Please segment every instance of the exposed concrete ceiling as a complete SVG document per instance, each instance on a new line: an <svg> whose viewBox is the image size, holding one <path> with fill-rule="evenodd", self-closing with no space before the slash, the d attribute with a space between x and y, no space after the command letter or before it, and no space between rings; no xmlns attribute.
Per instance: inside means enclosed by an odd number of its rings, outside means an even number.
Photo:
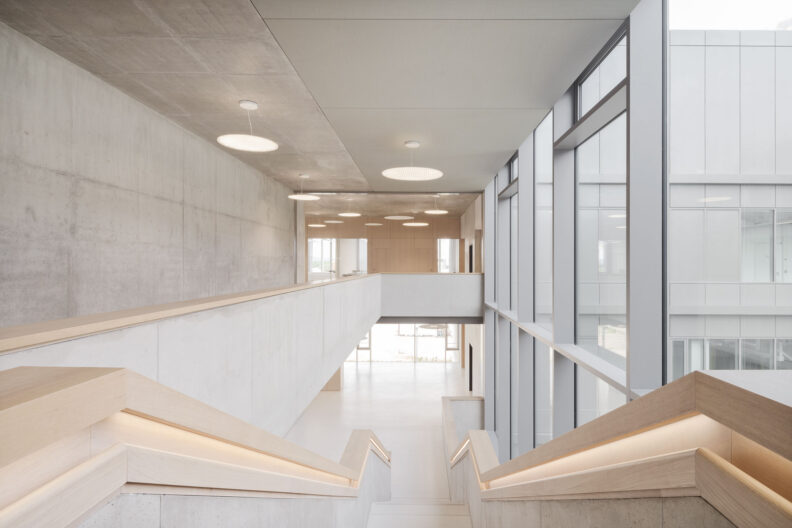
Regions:
<svg viewBox="0 0 792 528"><path fill-rule="evenodd" d="M259 110L252 113L254 131L279 143L278 151L264 154L229 152L292 188L299 187L299 174L308 173L317 189L366 190L369 186L313 98L276 42L253 5L247 0L0 0L0 20L103 79L197 134L213 142L220 133L248 132L247 114L237 106L240 99L250 99L259 102Z"/></svg>
<svg viewBox="0 0 792 528"><path fill-rule="evenodd" d="M237 100L250 98L261 103L253 121L255 131L280 143L280 150L262 155L228 151L294 189L299 187L298 174L311 174L306 190L402 191L421 192L480 191L623 20L638 0L405 0L397 2L353 0L0 0L0 19L210 141L224 133L246 131L248 121ZM415 138L424 144L414 155L414 163L442 169L447 176L432 182L396 182L380 176L384 168L409 164L409 155L402 142Z"/></svg>
<svg viewBox="0 0 792 528"><path fill-rule="evenodd" d="M304 202L304 210L306 215L331 216L343 212L356 212L368 217L382 217L387 215L414 214L422 213L427 210L437 208L447 210L450 216L461 216L477 197L478 193L454 193L450 195L442 195L410 193L338 193L333 195L322 195L321 200Z"/></svg>

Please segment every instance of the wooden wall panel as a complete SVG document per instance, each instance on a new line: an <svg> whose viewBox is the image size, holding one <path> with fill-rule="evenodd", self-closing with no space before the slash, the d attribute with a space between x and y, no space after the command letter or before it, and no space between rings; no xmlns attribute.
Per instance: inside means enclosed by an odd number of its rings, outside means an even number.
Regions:
<svg viewBox="0 0 792 528"><path fill-rule="evenodd" d="M368 238L368 273L391 272L437 272L437 238L461 238L460 217L456 216L433 217L424 215L416 215L415 221L429 222L429 227L405 227L401 221L390 221L379 218L343 218L343 224L328 224L323 228L306 227L306 238ZM328 218L308 216L305 224L319 223ZM368 222L380 222L383 226L364 226ZM464 247L464 242L459 243Z"/></svg>

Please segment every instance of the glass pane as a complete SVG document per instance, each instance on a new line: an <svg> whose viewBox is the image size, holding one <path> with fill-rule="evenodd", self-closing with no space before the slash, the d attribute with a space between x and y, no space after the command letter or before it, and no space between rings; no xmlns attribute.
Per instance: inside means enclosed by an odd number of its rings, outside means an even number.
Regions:
<svg viewBox="0 0 792 528"><path fill-rule="evenodd" d="M737 365L737 354L738 340L731 340L713 339L708 341L708 362L707 369L712 370L727 370L736 369Z"/></svg>
<svg viewBox="0 0 792 528"><path fill-rule="evenodd" d="M576 366L576 426L578 427L621 406L626 403L626 395L583 368Z"/></svg>
<svg viewBox="0 0 792 528"><path fill-rule="evenodd" d="M459 255L458 250L459 247L457 239L437 239L437 259L438 257L437 268L439 273L454 273L458 272Z"/></svg>
<svg viewBox="0 0 792 528"><path fill-rule="evenodd" d="M308 274L308 280L313 281L330 280L335 278L336 244L336 239L308 239L308 261L309 265Z"/></svg>
<svg viewBox="0 0 792 528"><path fill-rule="evenodd" d="M511 210L510 229L510 310L517 312L518 306L518 257L519 253L518 246L518 195L514 194L510 200Z"/></svg>
<svg viewBox="0 0 792 528"><path fill-rule="evenodd" d="M741 369L747 370L768 369L773 369L773 339L743 339L741 343Z"/></svg>
<svg viewBox="0 0 792 528"><path fill-rule="evenodd" d="M370 341L371 332L368 332L360 342L358 345L358 349L369 349L370 347L371 339Z"/></svg>
<svg viewBox="0 0 792 528"><path fill-rule="evenodd" d="M510 168L510 181L518 180L519 176L519 169L518 158L516 157L511 161Z"/></svg>
<svg viewBox="0 0 792 528"><path fill-rule="evenodd" d="M552 240L553 226L552 208L553 204L553 141L552 132L553 120L551 112L535 130L534 135L534 217L534 286L535 322L547 328L552 329L552 278L553 244Z"/></svg>
<svg viewBox="0 0 792 528"><path fill-rule="evenodd" d="M692 339L688 341L688 357L685 374L695 371L705 369L704 343L704 339Z"/></svg>
<svg viewBox="0 0 792 528"><path fill-rule="evenodd" d="M618 118L576 149L577 205L577 246L576 259L578 324L577 329L577 343L622 369L626 364L626 241L627 225L626 202L626 114Z"/></svg>
<svg viewBox="0 0 792 528"><path fill-rule="evenodd" d="M416 345L414 334L414 325L410 324L378 324L371 328L371 357L372 361L383 362L414 362L415 349ZM359 358L364 352L359 350Z"/></svg>
<svg viewBox="0 0 792 528"><path fill-rule="evenodd" d="M420 362L445 362L446 324L437 324L428 323L424 324L415 324L415 337L416 341L415 348L415 361Z"/></svg>
<svg viewBox="0 0 792 528"><path fill-rule="evenodd" d="M792 369L792 339L778 339L776 342L776 350L775 365L776 369Z"/></svg>
<svg viewBox="0 0 792 528"><path fill-rule="evenodd" d="M535 388L535 448L553 439L552 438L553 371L553 350L539 340L534 340L535 346L534 364Z"/></svg>
<svg viewBox="0 0 792 528"><path fill-rule="evenodd" d="M671 358L670 381L678 379L685 375L685 340L673 340L671 343Z"/></svg>
<svg viewBox="0 0 792 528"><path fill-rule="evenodd" d="M617 85L621 81L626 77L627 62L626 57L626 37L621 40L579 86L579 110L578 117L583 116Z"/></svg>
<svg viewBox="0 0 792 528"><path fill-rule="evenodd" d="M773 262L772 258L773 236L773 211L760 209L743 209L742 214L741 227L742 249L742 281L747 282L772 282L772 270Z"/></svg>
<svg viewBox="0 0 792 528"><path fill-rule="evenodd" d="M367 254L368 240L364 238L358 240L359 245L358 248L358 272L363 274L367 273Z"/></svg>
<svg viewBox="0 0 792 528"><path fill-rule="evenodd" d="M447 339L446 348L450 350L457 350L460 348L459 337L460 329L460 325L456 324L448 324L446 332L447 332Z"/></svg>
<svg viewBox="0 0 792 528"><path fill-rule="evenodd" d="M778 209L776 212L776 249L775 253L776 263L776 281L788 283L792 282L792 209Z"/></svg>

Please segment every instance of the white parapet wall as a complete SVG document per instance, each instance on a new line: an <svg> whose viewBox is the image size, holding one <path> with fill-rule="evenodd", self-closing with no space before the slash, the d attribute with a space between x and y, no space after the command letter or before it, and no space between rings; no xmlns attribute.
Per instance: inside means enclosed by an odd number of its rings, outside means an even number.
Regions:
<svg viewBox="0 0 792 528"><path fill-rule="evenodd" d="M407 274L391 273L382 273L381 277L382 283L382 317L395 318L447 318L476 320L483 316L483 275L477 274L412 273Z"/></svg>
<svg viewBox="0 0 792 528"><path fill-rule="evenodd" d="M408 314L412 304L414 314L429 317L470 317L481 312L481 275L376 275L283 290L272 295L152 320L139 324L120 324L111 329L49 344L37 344L0 353L0 370L23 366L82 366L127 368L275 434L284 435L370 328L382 317ZM0 330L0 341L9 334L19 335L23 327Z"/></svg>

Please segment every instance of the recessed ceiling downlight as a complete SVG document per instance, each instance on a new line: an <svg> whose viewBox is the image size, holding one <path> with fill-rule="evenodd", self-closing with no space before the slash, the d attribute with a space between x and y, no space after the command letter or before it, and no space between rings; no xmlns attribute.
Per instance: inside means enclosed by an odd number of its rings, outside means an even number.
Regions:
<svg viewBox="0 0 792 528"><path fill-rule="evenodd" d="M447 210L437 209L424 210L425 214L434 215L443 215L448 213L448 211Z"/></svg>
<svg viewBox="0 0 792 528"><path fill-rule="evenodd" d="M278 144L271 140L263 137L247 134L226 134L218 137L217 142L222 145L229 148L242 151L255 152L270 152L278 149Z"/></svg>
<svg viewBox="0 0 792 528"><path fill-rule="evenodd" d="M344 213L339 213L338 216L345 217L360 217L361 215L361 213L353 212L342 212Z"/></svg>
<svg viewBox="0 0 792 528"><path fill-rule="evenodd" d="M409 227L424 227L430 225L426 222L406 222L402 225Z"/></svg>
<svg viewBox="0 0 792 528"><path fill-rule="evenodd" d="M443 172L436 169L424 167L396 167L387 169L381 172L383 176L390 179L406 181L426 181L438 179L443 176Z"/></svg>
<svg viewBox="0 0 792 528"><path fill-rule="evenodd" d="M390 216L383 217L387 220L401 221L404 220L413 220L414 218L413 216L397 215L394 215Z"/></svg>
<svg viewBox="0 0 792 528"><path fill-rule="evenodd" d="M323 228L327 226L324 224L308 224L308 227L317 228Z"/></svg>

